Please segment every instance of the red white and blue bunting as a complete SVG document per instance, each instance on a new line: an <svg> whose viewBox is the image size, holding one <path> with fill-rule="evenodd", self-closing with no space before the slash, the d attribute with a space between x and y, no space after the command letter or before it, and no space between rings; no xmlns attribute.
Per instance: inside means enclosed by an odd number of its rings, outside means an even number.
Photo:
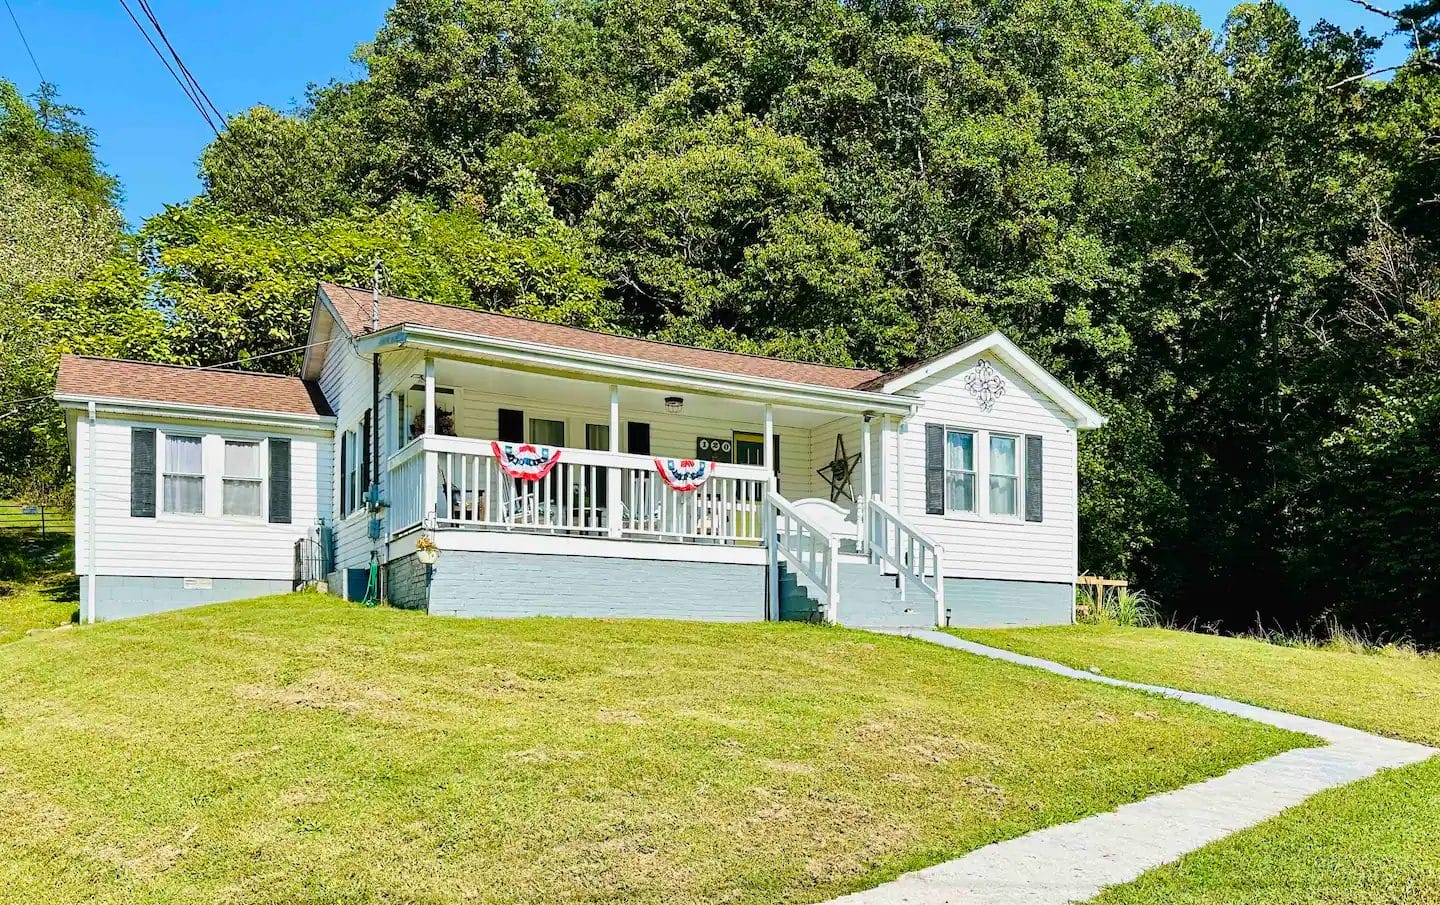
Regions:
<svg viewBox="0 0 1440 905"><path fill-rule="evenodd" d="M656 467L665 483L673 490L680 492L693 492L703 485L713 474L716 466L714 462L685 459L669 459L655 458Z"/></svg>
<svg viewBox="0 0 1440 905"><path fill-rule="evenodd" d="M561 448L528 444L503 443L492 440L492 449L496 459L504 473L514 478L530 481L538 481L544 478L560 460Z"/></svg>

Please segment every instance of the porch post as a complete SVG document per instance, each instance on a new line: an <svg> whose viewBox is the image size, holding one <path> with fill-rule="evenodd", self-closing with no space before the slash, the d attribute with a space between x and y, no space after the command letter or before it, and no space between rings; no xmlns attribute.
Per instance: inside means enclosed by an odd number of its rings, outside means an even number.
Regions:
<svg viewBox="0 0 1440 905"><path fill-rule="evenodd" d="M424 434L433 435L436 429L435 416L435 363L433 357L427 355L425 359L424 372Z"/></svg>
<svg viewBox="0 0 1440 905"><path fill-rule="evenodd" d="M880 496L883 501L892 505L898 510L897 502L891 498L894 488L895 454L894 443L895 433L892 425L891 416L883 414L881 424L880 451L881 477Z"/></svg>
<svg viewBox="0 0 1440 905"><path fill-rule="evenodd" d="M869 502L872 497L872 476L871 472L872 450L871 414L862 415L860 462L862 473L862 498L857 505L857 519L859 550L863 552L868 549L870 533L869 524Z"/></svg>
<svg viewBox="0 0 1440 905"><path fill-rule="evenodd" d="M773 460L774 452L774 437L773 406L767 402L764 408L764 447L762 460L767 472L767 486L770 491L776 491L775 464Z"/></svg>
<svg viewBox="0 0 1440 905"><path fill-rule="evenodd" d="M610 538L620 538L622 527L622 473L620 468L610 467L605 470L606 480L606 515L607 533ZM619 386L612 384L610 390L609 435L609 450L613 453L620 453L620 427Z"/></svg>
<svg viewBox="0 0 1440 905"><path fill-rule="evenodd" d="M427 355L425 359L424 374L424 437L421 442L427 445L424 451L424 464L422 488L423 495L422 517L426 524L439 515L438 454L429 447L429 438L435 434L436 427L435 410L435 362L433 357Z"/></svg>

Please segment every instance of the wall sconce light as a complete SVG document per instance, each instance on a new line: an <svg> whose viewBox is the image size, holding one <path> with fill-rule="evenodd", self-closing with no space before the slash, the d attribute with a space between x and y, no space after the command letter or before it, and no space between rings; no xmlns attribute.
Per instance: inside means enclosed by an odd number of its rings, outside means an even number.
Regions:
<svg viewBox="0 0 1440 905"><path fill-rule="evenodd" d="M667 396L664 400L664 404L667 410L674 412L679 412L683 407L683 398L678 396Z"/></svg>

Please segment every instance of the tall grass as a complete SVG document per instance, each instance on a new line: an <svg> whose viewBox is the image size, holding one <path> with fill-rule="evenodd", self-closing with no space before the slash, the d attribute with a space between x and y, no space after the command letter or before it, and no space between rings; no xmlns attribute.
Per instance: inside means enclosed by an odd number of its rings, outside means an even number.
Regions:
<svg viewBox="0 0 1440 905"><path fill-rule="evenodd" d="M1160 612L1153 602L1144 592L1125 589L1107 589L1098 599L1087 591L1077 588L1077 602L1076 611L1078 621L1090 624L1111 625L1122 627L1155 627L1162 623Z"/></svg>
<svg viewBox="0 0 1440 905"><path fill-rule="evenodd" d="M1343 625L1333 614L1323 617L1312 629L1286 628L1278 624L1272 628L1266 627L1257 613L1256 625L1241 636L1281 646L1362 654L1413 657L1435 655L1431 653L1422 653L1408 638L1380 633L1371 633L1367 628Z"/></svg>

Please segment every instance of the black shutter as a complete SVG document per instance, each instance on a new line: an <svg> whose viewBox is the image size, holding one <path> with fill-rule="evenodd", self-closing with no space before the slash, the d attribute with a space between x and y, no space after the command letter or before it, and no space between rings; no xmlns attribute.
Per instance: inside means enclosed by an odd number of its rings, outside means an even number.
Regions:
<svg viewBox="0 0 1440 905"><path fill-rule="evenodd" d="M292 520L291 467L291 441L283 438L270 438L268 443L269 451L269 505L268 522L278 524L289 524Z"/></svg>
<svg viewBox="0 0 1440 905"><path fill-rule="evenodd" d="M1038 522L1043 521L1043 437L1034 435L1025 435L1025 521Z"/></svg>
<svg viewBox="0 0 1440 905"><path fill-rule="evenodd" d="M639 422L627 422L627 450L629 454L644 455L651 455L651 427L649 423Z"/></svg>
<svg viewBox="0 0 1440 905"><path fill-rule="evenodd" d="M498 411L498 439L502 442L522 443L524 439L524 418L523 411L503 408Z"/></svg>
<svg viewBox="0 0 1440 905"><path fill-rule="evenodd" d="M925 424L925 505L927 514L944 514L945 508L944 502L945 428L939 424Z"/></svg>
<svg viewBox="0 0 1440 905"><path fill-rule="evenodd" d="M130 513L132 517L152 518L156 516L156 433L155 429L132 428L131 451L131 508ZM93 444L95 440L93 434L88 441ZM89 480L94 481L96 475L90 474Z"/></svg>

